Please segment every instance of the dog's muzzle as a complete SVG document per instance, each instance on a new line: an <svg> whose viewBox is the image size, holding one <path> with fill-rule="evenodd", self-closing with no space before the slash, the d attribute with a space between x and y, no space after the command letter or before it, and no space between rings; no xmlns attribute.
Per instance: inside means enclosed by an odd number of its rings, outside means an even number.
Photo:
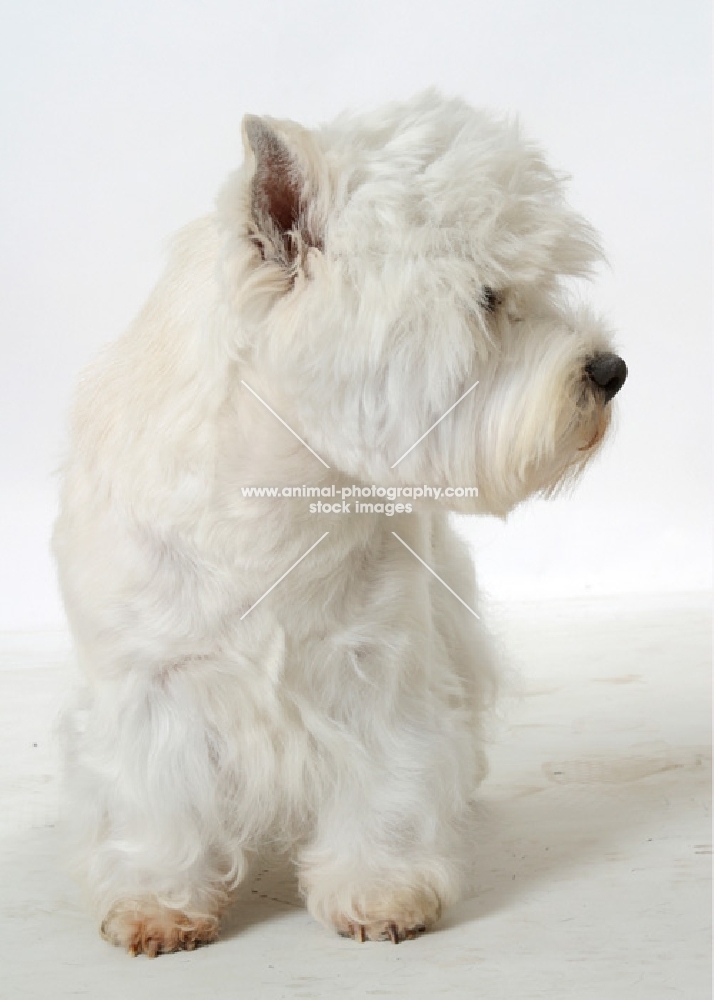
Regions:
<svg viewBox="0 0 714 1000"><path fill-rule="evenodd" d="M590 380L597 388L603 397L604 403L608 403L622 387L627 377L627 367L623 359L613 353L602 353L594 356L585 366L585 370Z"/></svg>

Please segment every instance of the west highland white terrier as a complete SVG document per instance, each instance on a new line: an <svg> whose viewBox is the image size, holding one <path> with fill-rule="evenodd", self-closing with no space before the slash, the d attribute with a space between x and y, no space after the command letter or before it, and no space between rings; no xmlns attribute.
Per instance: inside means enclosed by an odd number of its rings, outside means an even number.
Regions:
<svg viewBox="0 0 714 1000"><path fill-rule="evenodd" d="M249 116L243 121L244 163L223 188L214 213L189 225L175 240L166 272L132 327L86 372L80 384L54 542L61 586L85 683L65 725L67 813L75 862L107 940L150 956L211 941L251 856L267 846L290 850L308 909L323 924L360 941L409 939L433 924L462 887L465 819L485 769L483 727L494 689L492 658L477 616L473 562L448 523L448 511L504 515L531 494L550 493L579 472L596 450L610 422L610 403L627 373L600 318L573 300L568 278L587 276L601 255L595 233L564 201L562 180L516 126L432 91L364 116L345 115L314 131L289 121Z"/></svg>

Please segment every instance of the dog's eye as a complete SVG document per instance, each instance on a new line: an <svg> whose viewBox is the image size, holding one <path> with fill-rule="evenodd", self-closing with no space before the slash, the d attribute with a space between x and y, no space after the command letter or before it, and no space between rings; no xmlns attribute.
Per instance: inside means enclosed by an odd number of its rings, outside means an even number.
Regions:
<svg viewBox="0 0 714 1000"><path fill-rule="evenodd" d="M502 304L502 298L498 293L488 286L484 286L481 296L480 303L485 310L492 313Z"/></svg>

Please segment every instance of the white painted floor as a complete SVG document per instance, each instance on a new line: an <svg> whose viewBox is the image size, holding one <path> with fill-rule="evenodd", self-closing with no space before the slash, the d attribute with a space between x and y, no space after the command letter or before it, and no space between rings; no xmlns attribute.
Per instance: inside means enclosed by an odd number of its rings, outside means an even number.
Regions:
<svg viewBox="0 0 714 1000"><path fill-rule="evenodd" d="M710 626L708 602L702 596L494 608L491 619L508 660L521 672L520 696L509 698L491 750L492 774L483 788L480 820L474 829L472 888L432 934L400 945L346 941L317 926L299 905L289 872L260 870L244 888L219 943L192 953L133 960L101 940L58 861L56 755L50 730L73 671L60 636L5 636L0 643L0 992L1 999L85 997L101 1000L336 998L366 997L597 1000L710 1000Z"/></svg>

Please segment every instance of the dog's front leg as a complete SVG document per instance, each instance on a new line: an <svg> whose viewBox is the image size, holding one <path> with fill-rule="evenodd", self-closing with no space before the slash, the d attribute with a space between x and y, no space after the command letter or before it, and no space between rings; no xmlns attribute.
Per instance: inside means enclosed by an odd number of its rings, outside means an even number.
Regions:
<svg viewBox="0 0 714 1000"><path fill-rule="evenodd" d="M321 812L313 840L300 855L300 884L310 913L326 926L359 941L384 940L396 943L425 931L438 919L444 907L457 899L461 884L461 829L465 802L447 774L440 778L433 763L436 758L442 767L452 754L440 756L449 736L413 731L387 734L384 749L394 755L390 766L384 758L366 767L363 759L349 778L343 770L335 797Z"/></svg>
<svg viewBox="0 0 714 1000"><path fill-rule="evenodd" d="M239 831L235 829L235 782L230 779L232 759L230 732L221 731L221 687L209 661L168 666L162 673L139 672L97 680L69 719L66 728L69 829L76 866L97 914L104 938L135 953L151 955L190 948L216 938L220 916L232 888L243 874L244 860Z"/></svg>

